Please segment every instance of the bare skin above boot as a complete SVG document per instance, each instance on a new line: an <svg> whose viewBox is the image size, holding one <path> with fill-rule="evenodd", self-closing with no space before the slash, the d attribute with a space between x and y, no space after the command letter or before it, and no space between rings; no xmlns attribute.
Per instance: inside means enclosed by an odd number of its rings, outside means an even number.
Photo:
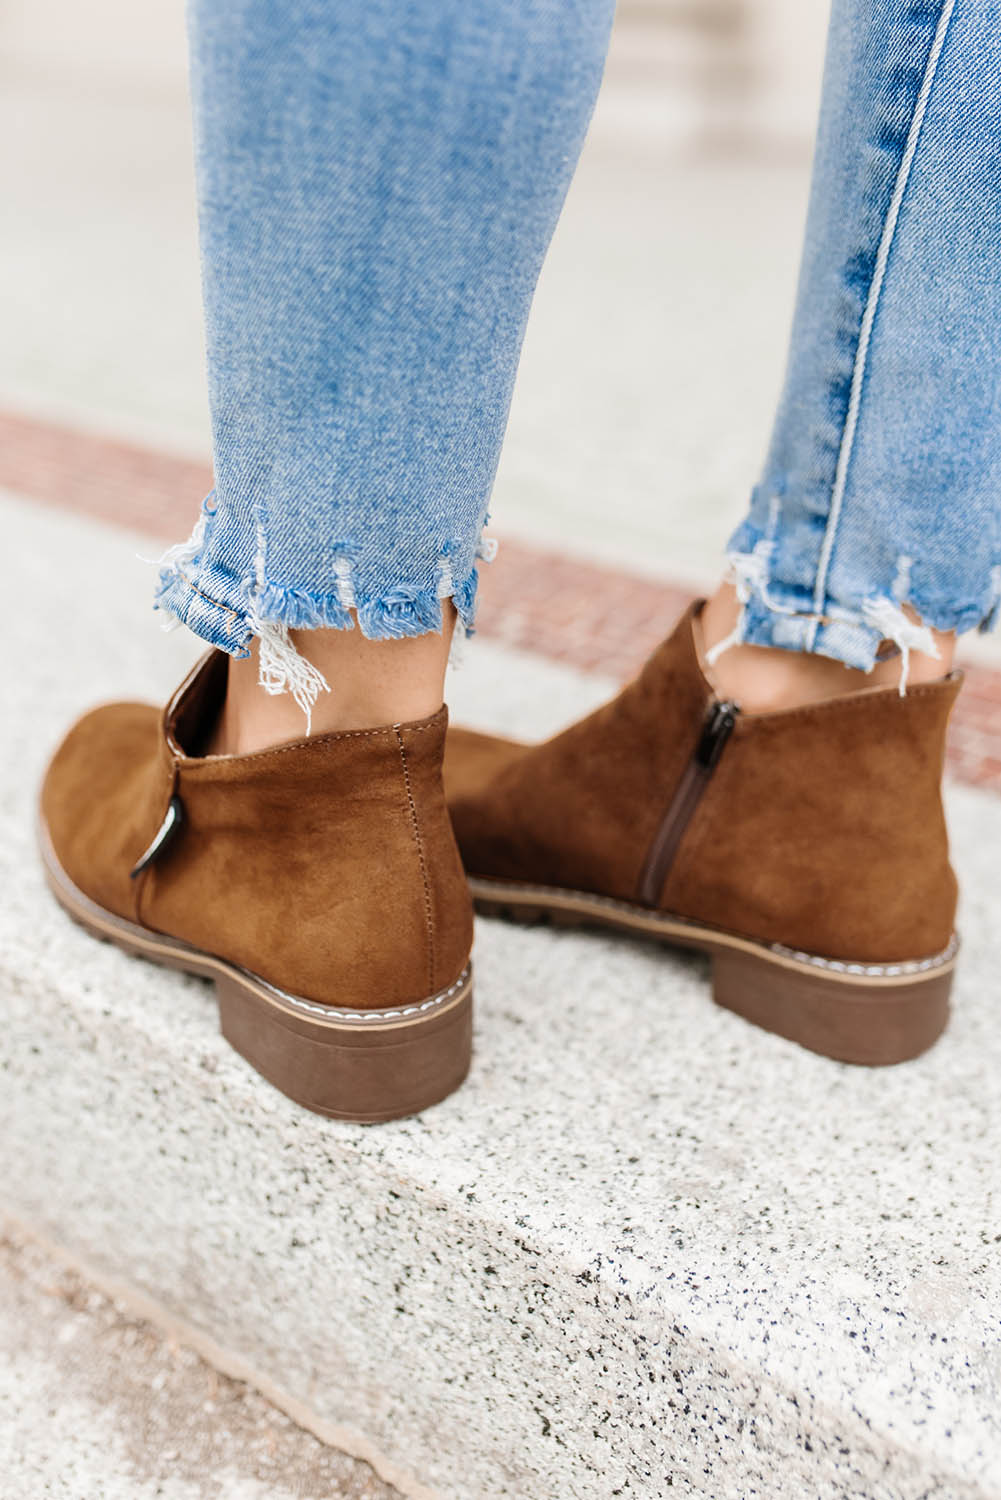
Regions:
<svg viewBox="0 0 1001 1500"><path fill-rule="evenodd" d="M142 704L113 704L88 713L71 731L51 761L41 796L41 843L46 872L57 897L82 926L130 951L216 980L222 1032L262 1075L306 1107L339 1118L372 1121L413 1113L441 1099L461 1083L470 1061L472 909L440 781L447 711L417 722L317 736L253 754L215 757L201 754L225 690L227 657L213 651L196 667L163 712Z"/></svg>
<svg viewBox="0 0 1001 1500"><path fill-rule="evenodd" d="M477 910L516 919L598 924L704 951L712 956L714 995L720 1004L815 1051L848 1061L875 1064L901 1061L923 1052L944 1029L957 945L954 930L956 895L940 792L947 720L961 682L960 674L908 689L878 688L779 713L750 714L716 698L698 658L695 605L635 679L613 702L544 744L532 746L460 730L450 730L446 751L445 788Z"/></svg>

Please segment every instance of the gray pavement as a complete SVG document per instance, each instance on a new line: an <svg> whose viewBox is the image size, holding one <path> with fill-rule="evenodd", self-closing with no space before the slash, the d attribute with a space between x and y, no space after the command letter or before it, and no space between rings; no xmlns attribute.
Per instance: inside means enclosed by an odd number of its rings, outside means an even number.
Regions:
<svg viewBox="0 0 1001 1500"><path fill-rule="evenodd" d="M128 1306L97 1289L62 1259L9 1224L0 1228L0 1488L3 1500L289 1500L392 1500L399 1495L363 1464L318 1441L244 1383L229 1378Z"/></svg>

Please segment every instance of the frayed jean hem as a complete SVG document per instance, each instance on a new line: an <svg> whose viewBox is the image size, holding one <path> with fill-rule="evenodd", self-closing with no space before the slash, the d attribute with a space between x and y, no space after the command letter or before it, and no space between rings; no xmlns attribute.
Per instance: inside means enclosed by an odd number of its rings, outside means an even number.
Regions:
<svg viewBox="0 0 1001 1500"><path fill-rule="evenodd" d="M262 588L228 578L221 570L202 567L195 578L182 563L162 569L154 606L172 616L210 644L238 658L249 654L249 643L265 624L291 629L353 629L356 623L365 637L374 640L397 639L441 632L444 619L443 600L451 598L464 633L473 634L478 577L475 566L463 582L445 594L398 584L376 598L359 598L348 608L337 594L315 595L266 583ZM229 604L215 594L243 596L239 604Z"/></svg>
<svg viewBox="0 0 1001 1500"><path fill-rule="evenodd" d="M911 587L913 558L899 557L894 577L887 579L885 591L876 590L856 600L826 599L821 608L808 588L783 581L781 559L775 557L781 543L761 536L746 522L734 536L735 549L728 554L740 607L737 625L731 635L715 646L709 656L714 662L730 645L749 644L822 655L867 672L873 668L886 641L894 644L904 659L900 690L906 686L909 652L918 651L935 657L939 655L933 632L961 634L976 629L987 631L996 623L1001 595L1001 569L991 568L978 598L962 602L926 597L922 589Z"/></svg>
<svg viewBox="0 0 1001 1500"><path fill-rule="evenodd" d="M248 657L253 639L259 641L259 684L270 694L289 692L303 709L310 733L312 710L320 693L331 689L321 672L297 648L290 635L291 630L357 629L370 640L400 639L442 632L445 622L444 601L451 599L457 616L453 646L473 631L478 583L477 559L492 560L496 544L482 538L461 581L456 581L452 567L455 545L446 542L427 566L430 586L419 587L405 581L377 582L373 593L370 576L358 569L350 548L344 547L330 558L326 573L334 586L331 592L316 592L280 585L268 576L266 536L259 522L254 553L244 547L245 566L239 573L217 561L220 512L214 492L207 497L191 537L169 549L162 558L154 606L167 616L166 629L180 622L207 643L235 657Z"/></svg>

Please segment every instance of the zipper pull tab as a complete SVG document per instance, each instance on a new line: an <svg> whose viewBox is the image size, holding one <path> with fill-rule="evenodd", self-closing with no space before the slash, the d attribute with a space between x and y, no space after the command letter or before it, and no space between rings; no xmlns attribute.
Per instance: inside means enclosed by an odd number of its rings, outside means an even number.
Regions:
<svg viewBox="0 0 1001 1500"><path fill-rule="evenodd" d="M736 703L728 700L722 701L716 700L710 706L695 753L695 761L703 769L707 771L713 770L735 726L739 708Z"/></svg>

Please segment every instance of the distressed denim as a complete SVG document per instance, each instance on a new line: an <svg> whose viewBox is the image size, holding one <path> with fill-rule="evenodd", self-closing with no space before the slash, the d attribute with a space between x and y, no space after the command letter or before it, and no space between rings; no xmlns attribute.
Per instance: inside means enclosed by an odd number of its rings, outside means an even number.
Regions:
<svg viewBox="0 0 1001 1500"><path fill-rule="evenodd" d="M209 386L216 481L193 536L164 557L157 603L211 643L242 656L254 634L271 647L270 668L279 681L289 662L288 627L352 626L377 639L441 629L443 598L452 598L461 624L472 624L481 539L531 297L585 135L604 64L614 0L191 0L189 23Z"/></svg>
<svg viewBox="0 0 1001 1500"><path fill-rule="evenodd" d="M882 640L933 650L929 631L915 630L900 607L907 602L927 626L960 632L992 624L1001 585L1001 6L994 0L834 0L811 198L785 384L763 473L747 517L729 543L740 594L746 605L736 636L752 643L814 651L868 670Z"/></svg>
<svg viewBox="0 0 1001 1500"><path fill-rule="evenodd" d="M257 634L275 687L289 669L288 628L358 624L372 638L440 629L444 597L471 626L483 527L531 295L593 109L612 15L609 0L192 0L190 22L208 361L217 484L193 536L165 558L158 603L208 640L239 656ZM1001 31L996 0L834 0L804 257L785 383L763 476L729 548L743 607L734 639L825 654L868 669L883 639L932 650L931 636L901 609L909 603L927 626L964 631L993 619L1001 581Z"/></svg>

